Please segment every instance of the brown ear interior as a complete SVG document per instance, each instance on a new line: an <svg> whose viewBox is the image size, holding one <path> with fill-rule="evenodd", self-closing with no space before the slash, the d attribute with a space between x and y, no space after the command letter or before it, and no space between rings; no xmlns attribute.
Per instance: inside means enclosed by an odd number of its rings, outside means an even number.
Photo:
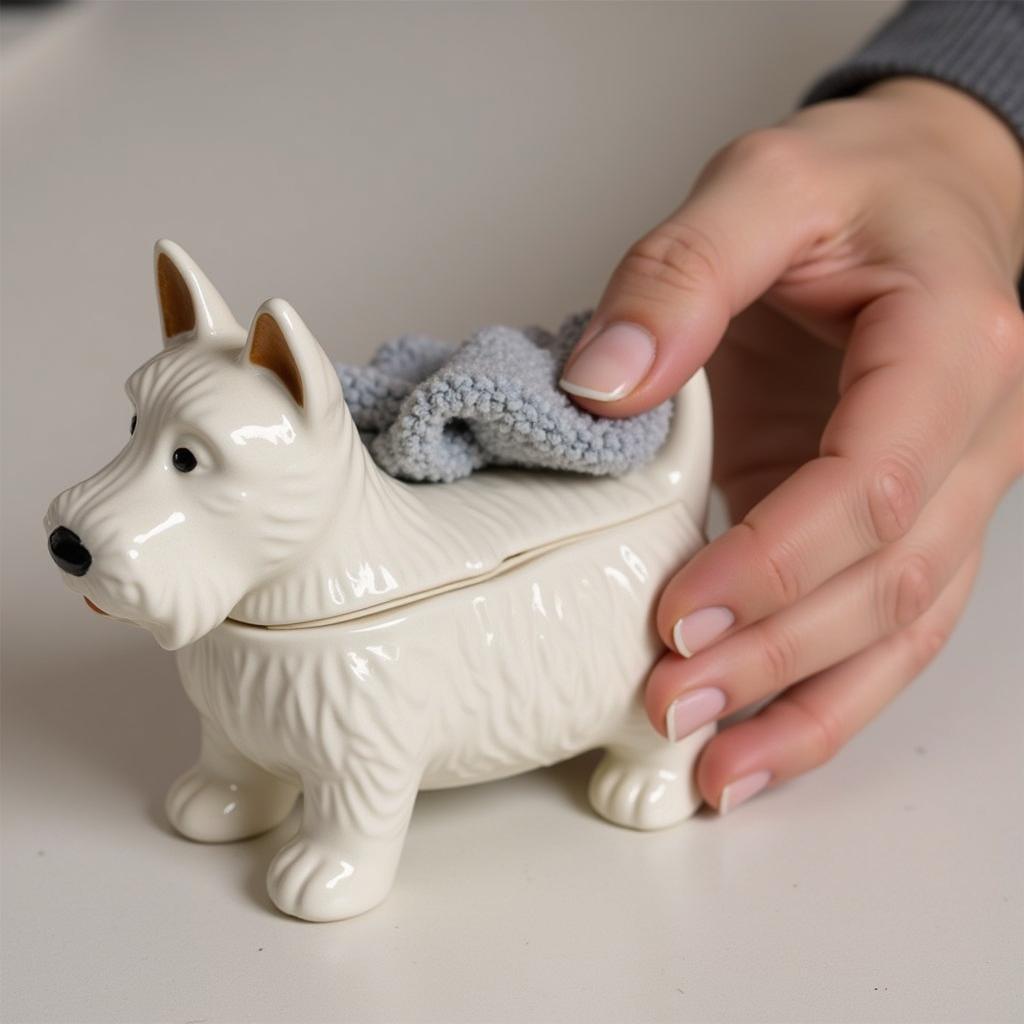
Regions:
<svg viewBox="0 0 1024 1024"><path fill-rule="evenodd" d="M156 272L159 298L165 338L170 338L181 333L194 330L196 325L196 316L192 298L186 283L180 272L166 253L160 253L157 260Z"/></svg>
<svg viewBox="0 0 1024 1024"><path fill-rule="evenodd" d="M263 313L257 319L253 329L253 335L249 355L250 361L271 371L282 381L298 405L302 408L304 395L301 377L293 355L276 320L269 313Z"/></svg>

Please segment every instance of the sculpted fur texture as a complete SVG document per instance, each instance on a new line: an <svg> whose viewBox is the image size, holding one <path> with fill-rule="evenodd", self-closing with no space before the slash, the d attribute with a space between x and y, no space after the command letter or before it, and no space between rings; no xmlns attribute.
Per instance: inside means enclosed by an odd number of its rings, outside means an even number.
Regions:
<svg viewBox="0 0 1024 1024"><path fill-rule="evenodd" d="M668 576L699 547L710 471L710 419L705 380L695 376L678 398L668 441L652 463L620 479L489 469L453 484L406 485L382 473L368 455L348 414L335 369L293 308L277 298L262 305L246 334L196 264L174 243L159 242L155 257L166 346L127 382L133 409L130 442L103 470L54 499L45 520L50 549L69 586L99 612L143 626L176 655L186 691L199 712L202 736L199 760L171 787L166 806L174 827L196 841L229 841L279 825L302 793L302 825L270 866L267 889L280 910L310 920L336 920L368 910L390 891L417 790L483 782L552 763L598 746L606 750L590 784L591 803L609 821L639 829L660 828L685 820L699 803L691 771L708 729L676 745L654 732L641 709L640 688L661 647L653 626L653 607Z"/></svg>

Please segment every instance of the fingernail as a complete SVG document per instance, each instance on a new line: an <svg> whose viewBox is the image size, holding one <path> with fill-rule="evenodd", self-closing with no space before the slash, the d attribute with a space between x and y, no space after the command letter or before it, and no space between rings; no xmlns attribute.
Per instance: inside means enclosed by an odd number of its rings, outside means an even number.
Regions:
<svg viewBox="0 0 1024 1024"><path fill-rule="evenodd" d="M710 644L735 623L735 615L727 608L719 605L700 609L680 619L674 626L672 635L676 651L685 657L690 657Z"/></svg>
<svg viewBox="0 0 1024 1024"><path fill-rule="evenodd" d="M673 701L666 714L666 732L669 740L676 741L688 736L700 727L715 719L725 707L727 700L726 695L718 688L709 687L698 689L685 694Z"/></svg>
<svg viewBox="0 0 1024 1024"><path fill-rule="evenodd" d="M765 788L771 779L771 772L767 770L761 770L742 777L728 784L722 791L719 804L719 815L725 815L752 797Z"/></svg>
<svg viewBox="0 0 1024 1024"><path fill-rule="evenodd" d="M656 347L653 337L644 329L632 323L620 322L608 326L589 342L560 381L560 387L570 394L600 401L615 401L628 395L645 376L654 359Z"/></svg>

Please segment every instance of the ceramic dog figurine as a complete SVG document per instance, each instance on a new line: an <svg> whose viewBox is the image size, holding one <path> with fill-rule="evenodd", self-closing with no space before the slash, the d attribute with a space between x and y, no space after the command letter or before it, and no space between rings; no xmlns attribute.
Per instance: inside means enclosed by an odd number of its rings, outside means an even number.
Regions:
<svg viewBox="0 0 1024 1024"><path fill-rule="evenodd" d="M685 820L699 804L692 768L711 726L674 745L654 733L641 706L642 683L660 651L652 611L668 576L699 547L710 474L710 405L702 373L679 396L668 441L650 464L619 479L493 468L451 484L405 484L383 474L371 460L347 411L337 373L293 308L277 298L262 305L246 334L198 266L175 244L162 240L154 253L165 348L129 377L132 436L112 463L54 499L44 520L50 551L68 583L96 611L143 626L177 657L183 684L201 719L199 761L171 787L165 808L176 829L196 841L233 841L274 828L303 793L302 825L269 866L268 893L283 912L310 920L341 920L383 901L392 884L417 791L503 778L601 746L605 751L588 788L592 805L607 820L638 829L662 828Z"/></svg>

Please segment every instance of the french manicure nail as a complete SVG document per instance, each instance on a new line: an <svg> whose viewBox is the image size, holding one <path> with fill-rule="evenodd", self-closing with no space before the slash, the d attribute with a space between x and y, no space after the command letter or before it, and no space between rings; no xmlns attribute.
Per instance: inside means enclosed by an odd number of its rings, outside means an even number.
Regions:
<svg viewBox="0 0 1024 1024"><path fill-rule="evenodd" d="M620 322L609 325L587 344L560 381L561 388L570 394L599 401L616 401L628 395L644 377L654 360L656 348L654 339L648 331L632 323Z"/></svg>
<svg viewBox="0 0 1024 1024"><path fill-rule="evenodd" d="M765 788L771 779L771 772L767 770L761 770L742 777L728 784L722 791L719 804L719 815L727 814Z"/></svg>
<svg viewBox="0 0 1024 1024"><path fill-rule="evenodd" d="M690 657L713 642L735 622L735 616L727 607L713 606L697 610L682 618L674 625L672 636L677 652L685 657Z"/></svg>
<svg viewBox="0 0 1024 1024"><path fill-rule="evenodd" d="M670 740L677 741L691 734L700 727L717 718L726 705L727 697L719 688L705 687L683 694L670 705L666 714L666 733Z"/></svg>

